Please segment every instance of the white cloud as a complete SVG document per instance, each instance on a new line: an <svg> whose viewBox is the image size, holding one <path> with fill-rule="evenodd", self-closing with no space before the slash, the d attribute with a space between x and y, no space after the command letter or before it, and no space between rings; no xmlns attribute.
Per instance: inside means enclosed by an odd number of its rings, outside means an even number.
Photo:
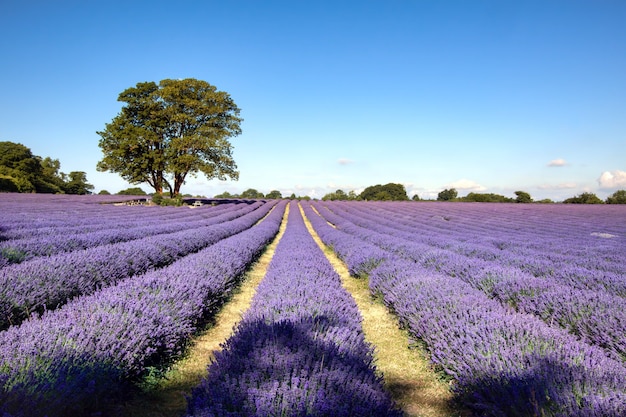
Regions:
<svg viewBox="0 0 626 417"><path fill-rule="evenodd" d="M353 160L346 158L339 158L337 162L341 165L348 165L354 162Z"/></svg>
<svg viewBox="0 0 626 417"><path fill-rule="evenodd" d="M547 166L552 167L560 167L568 165L568 163L563 159L555 159L551 161L550 161Z"/></svg>
<svg viewBox="0 0 626 417"><path fill-rule="evenodd" d="M626 187L626 171L615 170L613 171L606 171L602 173L598 181L600 188L605 189L614 189L619 188Z"/></svg>
<svg viewBox="0 0 626 417"><path fill-rule="evenodd" d="M446 186L448 188L454 188L458 190L471 191L484 191L488 188L479 184L474 181L465 179L461 179L451 183Z"/></svg>

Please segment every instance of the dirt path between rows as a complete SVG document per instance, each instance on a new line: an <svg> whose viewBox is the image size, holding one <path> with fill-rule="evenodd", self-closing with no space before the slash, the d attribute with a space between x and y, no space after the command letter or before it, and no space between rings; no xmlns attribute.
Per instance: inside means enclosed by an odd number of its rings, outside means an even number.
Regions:
<svg viewBox="0 0 626 417"><path fill-rule="evenodd" d="M346 266L332 251L323 244L298 204L308 230L342 280L343 286L354 298L363 318L363 327L365 338L375 349L375 366L383 375L386 387L396 402L404 411L407 417L451 417L461 415L451 407L451 395L447 384L437 378L425 353L419 349L408 349L408 334L399 329L397 320L381 302L371 299L367 279L351 277ZM249 307L258 285L264 277L277 245L285 231L290 205L287 205L278 234L245 276L240 286L216 316L213 323L195 337L184 358L174 364L164 377L156 378L152 387L137 395L129 402L121 406L119 416L124 417L179 417L186 412L186 398L207 374L207 366L214 359L214 354L232 334L235 327Z"/></svg>
<svg viewBox="0 0 626 417"><path fill-rule="evenodd" d="M383 374L385 385L398 405L403 409L407 417L447 417L464 415L452 407L452 395L448 385L437 377L425 352L419 348L408 348L409 335L399 328L398 319L380 302L371 297L367 279L351 277L347 267L330 248L326 247L312 227L300 206L306 226L316 242L341 278L343 286L354 298L363 318L362 324L365 337L368 343L375 347L375 363L377 370Z"/></svg>
<svg viewBox="0 0 626 417"><path fill-rule="evenodd" d="M279 231L276 237L246 274L240 285L231 297L217 314L212 325L195 337L184 358L176 363L164 378L159 378L155 386L140 395L135 396L132 401L124 406L120 416L125 417L179 417L185 413L187 405L186 398L207 374L207 367L214 357L214 352L221 349L221 345L232 335L234 327L241 319L243 314L249 307L258 285L264 277L277 245L285 231L289 210L289 205L287 205Z"/></svg>

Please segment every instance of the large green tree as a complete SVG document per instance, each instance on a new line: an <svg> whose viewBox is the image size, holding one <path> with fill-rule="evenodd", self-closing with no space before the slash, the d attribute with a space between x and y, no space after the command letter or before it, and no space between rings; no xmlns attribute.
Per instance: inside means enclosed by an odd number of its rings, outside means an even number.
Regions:
<svg viewBox="0 0 626 417"><path fill-rule="evenodd" d="M381 184L366 187L359 196L361 200L380 201L388 200L401 201L409 200L404 185L395 183L389 183L384 185L379 185Z"/></svg>
<svg viewBox="0 0 626 417"><path fill-rule="evenodd" d="M445 189L442 191L438 193L437 201L451 201L456 199L458 195L458 191L454 188L449 188L451 189Z"/></svg>
<svg viewBox="0 0 626 417"><path fill-rule="evenodd" d="M263 193L256 190L257 189L249 188L241 193L240 196L241 198L252 199L258 199L263 198L265 197Z"/></svg>
<svg viewBox="0 0 626 417"><path fill-rule="evenodd" d="M533 201L532 197L531 196L528 192L522 191L515 191L516 199L514 200L518 203L532 203Z"/></svg>
<svg viewBox="0 0 626 417"><path fill-rule="evenodd" d="M87 182L86 173L82 171L73 171L68 174L69 181L64 185L64 189L67 194L71 194L82 195L90 194L95 187Z"/></svg>
<svg viewBox="0 0 626 417"><path fill-rule="evenodd" d="M123 91L118 97L118 101L125 103L120 113L98 133L101 137L99 144L104 156L97 166L98 171L108 171L120 174L123 179L133 184L147 183L160 195L166 186L172 196L178 195L187 177L203 173L208 179L237 180L239 175L236 164L232 156L232 146L229 139L241 133L240 110L230 96L205 81L190 78L180 80L166 79L159 82L142 82Z"/></svg>
<svg viewBox="0 0 626 417"><path fill-rule="evenodd" d="M276 190L273 190L266 194L265 198L272 199L282 199L282 194L280 191Z"/></svg>

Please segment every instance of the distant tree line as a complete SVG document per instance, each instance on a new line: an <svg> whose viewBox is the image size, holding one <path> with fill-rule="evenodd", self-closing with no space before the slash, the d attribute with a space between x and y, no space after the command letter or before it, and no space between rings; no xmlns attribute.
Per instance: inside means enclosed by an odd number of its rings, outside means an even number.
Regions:
<svg viewBox="0 0 626 417"><path fill-rule="evenodd" d="M579 195L567 199L563 201L563 203L576 204L604 204L602 203L611 204L626 204L626 190L619 190L615 192L604 201L592 193L584 192Z"/></svg>
<svg viewBox="0 0 626 417"><path fill-rule="evenodd" d="M385 185L376 185L367 187L359 195L354 191L346 192L340 189L322 196L323 201L409 201L405 187L400 184L390 183ZM535 201L527 191L515 191L515 198L493 193L479 193L471 192L463 197L458 197L458 191L454 188L449 188L438 193L436 201L475 202L522 203L554 203L554 201L547 199ZM239 194L226 192L215 195L214 198L251 199L273 199L310 200L310 196L297 196L293 193L287 197L283 197L281 191L273 190L266 194L261 193L252 187ZM562 203L571 204L626 204L626 190L620 190L615 192L604 201L592 193L585 192L577 196L566 199ZM140 187L134 187L119 192L116 194L137 195L147 195ZM422 201L416 193L410 200L414 201ZM109 193L104 190L100 193Z"/></svg>
<svg viewBox="0 0 626 417"><path fill-rule="evenodd" d="M327 194L321 198L326 201L343 200L377 201L405 201L409 200L405 187L401 184L393 183L389 183L384 185L379 184L366 187L360 194L356 194L353 190L346 193L343 190L339 189L334 192ZM414 200L419 199L416 194L413 198Z"/></svg>
<svg viewBox="0 0 626 417"><path fill-rule="evenodd" d="M510 198L502 195L491 193L477 193L471 192L464 197L458 197L458 193L456 189L452 188L443 190L438 194L437 201L452 201L475 202L494 202L517 203L533 203L534 201L528 192L522 191L515 191L516 198ZM584 192L577 196L565 199L562 203L569 204L626 204L626 190L619 190L615 192L604 201L591 192ZM536 202L541 203L552 203L553 201L549 199L545 199Z"/></svg>
<svg viewBox="0 0 626 417"><path fill-rule="evenodd" d="M297 196L293 193L287 197L283 197L281 192L277 190L273 190L265 194L256 190L257 189L250 188L237 195L236 193L232 194L227 191L220 194L215 195L214 198L253 199L278 199L305 200L309 200L312 199L308 196Z"/></svg>
<svg viewBox="0 0 626 417"><path fill-rule="evenodd" d="M60 172L60 160L47 157L43 158L32 153L31 149L21 144L3 140L0 144L0 192L71 194L90 194L95 187L87 182L86 173L82 171L73 171L68 174Z"/></svg>

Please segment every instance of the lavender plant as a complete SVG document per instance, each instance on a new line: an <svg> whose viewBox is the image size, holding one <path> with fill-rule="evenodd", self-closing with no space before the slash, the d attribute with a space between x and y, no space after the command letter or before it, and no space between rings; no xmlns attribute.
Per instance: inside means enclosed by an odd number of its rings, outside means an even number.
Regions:
<svg viewBox="0 0 626 417"><path fill-rule="evenodd" d="M15 417L85 415L110 411L113 403L124 396L132 382L140 379L151 369L163 369L184 350L186 342L197 328L206 320L212 316L232 290L245 270L277 232L285 205L282 201L266 218L256 225L193 254L187 256L165 268L134 277L90 295L77 298L58 310L46 313L40 318L31 319L0 333L0 413L10 413Z"/></svg>
<svg viewBox="0 0 626 417"><path fill-rule="evenodd" d="M424 342L431 353L433 361L453 378L455 390L466 405L482 415L495 416L520 416L535 415L558 416L620 416L626 414L626 370L622 363L609 357L599 348L582 342L562 331L548 326L533 316L512 312L459 279L439 273L421 264L402 259L390 252L377 266L369 270L370 284L373 293L379 294L414 336ZM344 241L348 249L355 247L355 236L333 227L320 218L312 223L322 238L332 243L336 251L341 255ZM381 249L363 239L362 250L377 252ZM352 265L353 270L359 270L359 265Z"/></svg>
<svg viewBox="0 0 626 417"><path fill-rule="evenodd" d="M370 286L373 292L380 293L388 306L395 311L414 337L419 338L427 345L433 361L455 379L454 389L467 406L486 416L619 416L626 415L626 369L623 364L610 358L599 348L580 342L570 335L546 325L533 316L509 312L496 302L459 280L424 270L412 263L402 260L384 262L370 273Z"/></svg>
<svg viewBox="0 0 626 417"><path fill-rule="evenodd" d="M209 368L209 376L194 390L188 406L188 416L401 416L400 412L393 405L373 367L371 347L365 342L360 325L360 316L355 303L341 285L340 280L306 229L296 204L292 202L286 231L278 245L265 277L242 321Z"/></svg>
<svg viewBox="0 0 626 417"><path fill-rule="evenodd" d="M25 261L40 256L50 256L58 253L86 249L91 247L133 240L160 234L172 233L187 229L203 227L215 223L210 218L224 213L226 209L233 209L224 204L221 208L209 210L205 209L184 213L166 216L161 213L157 216L146 218L146 212L135 211L123 219L107 216L101 214L110 214L113 210L82 210L80 215L84 216L85 222L77 226L70 226L67 219L60 219L55 227L20 229L22 238L9 238L7 233L4 241L0 241L0 267Z"/></svg>
<svg viewBox="0 0 626 417"><path fill-rule="evenodd" d="M323 214L338 225L342 231L378 246L400 257L414 261L421 267L461 279L495 299L522 312L535 314L548 324L560 326L589 343L603 348L610 356L619 360L626 360L626 313L622 307L623 298L608 292L597 290L578 289L557 278L538 278L521 269L513 267L508 263L496 260L485 260L482 256L475 257L413 241L407 236L394 235L393 231L380 226L381 222L357 220L362 226L357 226L347 219L326 210L321 210ZM626 280L623 276L612 280L605 276L605 285L610 285L614 288L622 287L626 288ZM467 251L472 251L468 242ZM500 259L506 256L501 254Z"/></svg>
<svg viewBox="0 0 626 417"><path fill-rule="evenodd" d="M61 254L45 258L39 258L0 269L0 329L5 329L10 325L16 325L31 315L56 308L76 296L92 293L98 289L115 283L128 277L170 264L177 259L250 227L270 210L273 203L258 203L235 208L213 218L203 227L192 230L183 230L174 233L152 236L132 241L94 247L89 249Z"/></svg>

